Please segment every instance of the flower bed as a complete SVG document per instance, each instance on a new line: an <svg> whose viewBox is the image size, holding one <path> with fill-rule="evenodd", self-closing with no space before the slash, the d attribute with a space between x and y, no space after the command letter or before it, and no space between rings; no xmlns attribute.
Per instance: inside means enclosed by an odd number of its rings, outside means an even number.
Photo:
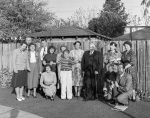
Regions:
<svg viewBox="0 0 150 118"><path fill-rule="evenodd" d="M14 72L9 72L7 68L3 68L5 69L0 70L0 87L2 88L6 88L10 87L12 77L13 73Z"/></svg>

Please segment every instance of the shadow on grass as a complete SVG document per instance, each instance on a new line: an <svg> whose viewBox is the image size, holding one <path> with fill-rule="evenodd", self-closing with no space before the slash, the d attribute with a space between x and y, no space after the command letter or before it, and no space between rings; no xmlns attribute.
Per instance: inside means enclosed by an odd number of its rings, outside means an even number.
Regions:
<svg viewBox="0 0 150 118"><path fill-rule="evenodd" d="M103 96L104 95L100 95L98 99L99 101L103 103L112 108L116 105L110 104L108 103ZM129 117L130 118L137 118L125 112L120 112L122 113Z"/></svg>
<svg viewBox="0 0 150 118"><path fill-rule="evenodd" d="M18 118L19 110L15 109L14 109L12 110L11 110L10 114L10 118Z"/></svg>

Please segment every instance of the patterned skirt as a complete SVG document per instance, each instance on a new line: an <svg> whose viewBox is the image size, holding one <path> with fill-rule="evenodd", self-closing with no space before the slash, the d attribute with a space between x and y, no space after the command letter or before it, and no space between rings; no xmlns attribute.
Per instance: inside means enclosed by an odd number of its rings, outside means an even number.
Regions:
<svg viewBox="0 0 150 118"><path fill-rule="evenodd" d="M83 86L83 79L81 70L81 66L75 66L77 65L73 66L73 86Z"/></svg>

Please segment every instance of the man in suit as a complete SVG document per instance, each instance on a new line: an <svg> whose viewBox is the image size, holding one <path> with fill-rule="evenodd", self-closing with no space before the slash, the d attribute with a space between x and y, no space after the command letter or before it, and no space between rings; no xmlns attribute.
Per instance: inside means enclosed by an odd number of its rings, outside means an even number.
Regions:
<svg viewBox="0 0 150 118"><path fill-rule="evenodd" d="M41 46L38 50L38 52L40 56L39 62L40 64L40 75L43 71L43 59L44 57L47 53L48 49L48 45L46 40L44 39L42 39L41 42Z"/></svg>
<svg viewBox="0 0 150 118"><path fill-rule="evenodd" d="M85 90L84 93L84 101L93 100L97 97L97 80L100 73L100 66L102 66L102 64L100 60L100 52L96 50L96 47L94 43L90 43L89 47L89 51L86 51L84 52L81 64L82 71L84 76L83 82L84 90Z"/></svg>
<svg viewBox="0 0 150 118"><path fill-rule="evenodd" d="M117 102L122 103L120 104L127 105L128 103L128 99L131 99L133 94L133 88L132 81L132 77L131 75L126 73L123 67L123 64L120 64L118 67L118 74L117 79L114 86L113 91L113 97L116 101Z"/></svg>

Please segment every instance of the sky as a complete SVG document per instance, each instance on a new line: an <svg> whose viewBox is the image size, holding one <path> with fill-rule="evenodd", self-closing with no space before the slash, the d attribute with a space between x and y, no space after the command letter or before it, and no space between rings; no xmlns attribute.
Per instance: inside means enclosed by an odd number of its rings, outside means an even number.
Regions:
<svg viewBox="0 0 150 118"><path fill-rule="evenodd" d="M59 18L67 19L67 18L72 16L75 11L80 8L86 9L89 8L98 8L99 10L102 9L102 5L104 4L105 0L44 0L48 2L46 9L47 11L51 11L55 13L55 15ZM127 12L128 12L135 15L141 15L141 12L143 8L141 5L141 1L143 0L120 0L123 2Z"/></svg>

